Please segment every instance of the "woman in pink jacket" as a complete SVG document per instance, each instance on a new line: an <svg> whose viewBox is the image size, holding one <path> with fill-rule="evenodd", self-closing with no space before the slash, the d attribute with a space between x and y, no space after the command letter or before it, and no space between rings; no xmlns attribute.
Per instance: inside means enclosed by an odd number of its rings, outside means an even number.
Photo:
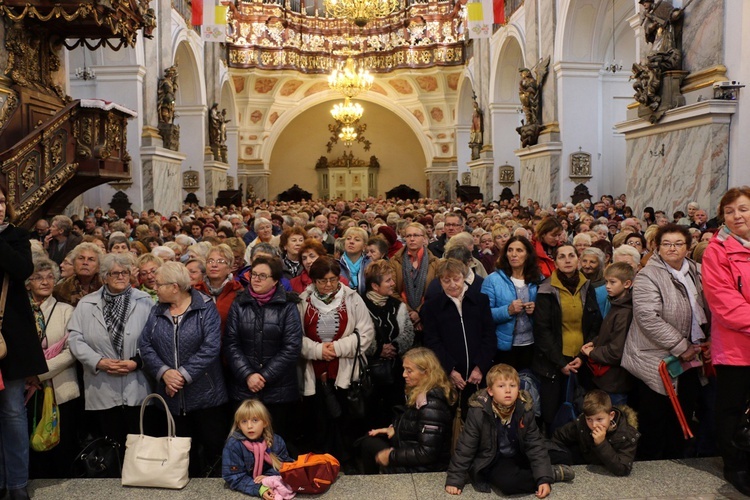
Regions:
<svg viewBox="0 0 750 500"><path fill-rule="evenodd" d="M733 446L732 439L750 397L750 186L729 189L720 201L719 217L724 219L724 225L711 240L703 258L702 268L704 292L712 313L712 357L717 373L717 391L716 422L719 447L724 460L724 477L743 494L750 495L750 478L748 454Z"/></svg>

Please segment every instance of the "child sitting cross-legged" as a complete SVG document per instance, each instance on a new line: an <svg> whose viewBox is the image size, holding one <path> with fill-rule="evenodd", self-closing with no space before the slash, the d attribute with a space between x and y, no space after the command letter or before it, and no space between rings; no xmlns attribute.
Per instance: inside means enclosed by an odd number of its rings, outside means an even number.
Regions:
<svg viewBox="0 0 750 500"><path fill-rule="evenodd" d="M236 411L231 432L223 450L222 461L222 477L231 489L268 500L286 500L295 496L290 487L282 481L279 472L282 462L292 462L283 439L272 432L270 412L259 400L245 400Z"/></svg>
<svg viewBox="0 0 750 500"><path fill-rule="evenodd" d="M552 465L545 440L535 421L532 399L526 391L519 391L519 375L513 367L505 364L497 364L489 370L486 377L487 388L479 391L469 400L469 408L464 426L448 469L445 489L449 494L460 495L467 481L467 473L476 491L490 492L490 484L506 495L535 493L538 498L544 498L551 493L550 483L572 480L574 476L572 468L567 465Z"/></svg>
<svg viewBox="0 0 750 500"><path fill-rule="evenodd" d="M596 389L587 393L584 398L582 414L576 420L557 429L553 436L553 447L560 446L567 449L572 456L572 462L578 464L593 464L602 465L613 474L619 476L626 476L630 474L640 436L638 432L635 412L627 406L613 407L609 395L602 390Z"/></svg>

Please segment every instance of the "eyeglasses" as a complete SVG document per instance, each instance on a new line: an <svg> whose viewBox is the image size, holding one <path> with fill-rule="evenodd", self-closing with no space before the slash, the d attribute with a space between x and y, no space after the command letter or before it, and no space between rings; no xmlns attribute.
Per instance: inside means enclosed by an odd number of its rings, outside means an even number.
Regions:
<svg viewBox="0 0 750 500"><path fill-rule="evenodd" d="M637 246L641 247L642 246L642 242L637 240L633 241L629 241L627 244L631 246Z"/></svg>
<svg viewBox="0 0 750 500"><path fill-rule="evenodd" d="M673 248L680 249L686 245L686 243L684 242L674 242L676 243L668 242L662 242L660 246L663 248Z"/></svg>
<svg viewBox="0 0 750 500"><path fill-rule="evenodd" d="M253 279L257 279L263 281L267 280L270 276L268 274L262 273L251 272L251 278Z"/></svg>
<svg viewBox="0 0 750 500"><path fill-rule="evenodd" d="M117 278L128 277L129 277L131 273L130 272L129 270L125 270L121 271L112 271L107 274L111 277Z"/></svg>
<svg viewBox="0 0 750 500"><path fill-rule="evenodd" d="M463 225L459 223L444 223L444 227L463 227Z"/></svg>
<svg viewBox="0 0 750 500"><path fill-rule="evenodd" d="M229 262L223 259L208 259L206 262L207 265L219 264L220 265L227 265L228 263Z"/></svg>
<svg viewBox="0 0 750 500"><path fill-rule="evenodd" d="M50 282L54 283L55 279L54 276L36 276L29 278L30 281L42 283L45 282Z"/></svg>
<svg viewBox="0 0 750 500"><path fill-rule="evenodd" d="M331 278L326 278L316 279L315 281L317 285L321 286L328 285L332 285L338 282L339 281L339 277L333 277Z"/></svg>
<svg viewBox="0 0 750 500"><path fill-rule="evenodd" d="M146 277L144 276L155 275L156 269L148 271L144 270L139 271L139 276Z"/></svg>
<svg viewBox="0 0 750 500"><path fill-rule="evenodd" d="M423 237L423 235L421 234L408 234L404 236L406 237L404 238L416 238Z"/></svg>

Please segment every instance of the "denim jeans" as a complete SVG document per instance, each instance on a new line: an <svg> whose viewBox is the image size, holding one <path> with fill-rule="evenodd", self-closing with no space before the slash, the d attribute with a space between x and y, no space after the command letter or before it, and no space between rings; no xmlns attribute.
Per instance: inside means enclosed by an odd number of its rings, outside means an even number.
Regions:
<svg viewBox="0 0 750 500"><path fill-rule="evenodd" d="M24 402L25 379L5 381L5 389L0 392L0 488L5 487L9 489L19 489L27 486L29 473L29 452L30 446L26 410Z"/></svg>

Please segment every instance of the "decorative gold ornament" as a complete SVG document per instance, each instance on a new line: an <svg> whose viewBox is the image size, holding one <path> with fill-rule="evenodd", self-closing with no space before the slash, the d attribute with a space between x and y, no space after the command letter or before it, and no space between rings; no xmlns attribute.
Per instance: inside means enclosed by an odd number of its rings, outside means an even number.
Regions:
<svg viewBox="0 0 750 500"><path fill-rule="evenodd" d="M324 0L324 5L329 15L335 18L344 18L350 20L357 26L361 28L367 25L370 20L381 17L385 17L398 10L400 4L399 0Z"/></svg>
<svg viewBox="0 0 750 500"><path fill-rule="evenodd" d="M348 98L352 98L362 92L369 90L372 86L375 78L360 64L358 68L350 53L346 59L344 64L333 70L328 79L329 87L333 90L342 94Z"/></svg>
<svg viewBox="0 0 750 500"><path fill-rule="evenodd" d="M332 118L345 125L350 125L361 118L364 110L359 103L352 103L348 97L347 97L343 103L339 103L334 105L331 111Z"/></svg>
<svg viewBox="0 0 750 500"><path fill-rule="evenodd" d="M350 147L356 139L358 134L352 126L347 125L341 128L341 132L339 133L339 137L343 142L346 147Z"/></svg>

